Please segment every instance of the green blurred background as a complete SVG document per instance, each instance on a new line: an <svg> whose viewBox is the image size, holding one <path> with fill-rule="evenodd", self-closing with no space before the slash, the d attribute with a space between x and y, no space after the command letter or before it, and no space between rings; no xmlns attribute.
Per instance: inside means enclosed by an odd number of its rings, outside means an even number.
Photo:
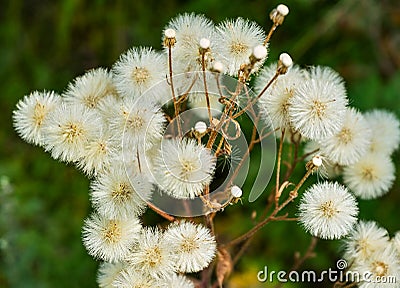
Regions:
<svg viewBox="0 0 400 288"><path fill-rule="evenodd" d="M310 1L222 0L180 1L176 0L92 1L9 0L0 2L0 108L0 238L0 287L96 287L97 262L88 256L81 242L81 227L84 219L90 212L88 193L89 181L72 167L57 162L39 148L25 143L13 132L11 117L15 105L20 98L34 90L54 90L60 93L73 78L94 67L110 67L124 51L133 46L145 45L160 49L161 30L170 18L182 12L200 12L217 22L229 17L242 16L256 21L268 30L270 26L268 15L271 9L281 2L286 2L290 9L290 13L284 23L271 38L270 59L276 59L281 51L289 52L299 65L329 65L345 78L352 105L364 111L375 107L391 109L400 117L400 7L397 1L364 0L360 1ZM238 266L238 276L232 276L231 287L264 287L268 285L257 286L256 274L267 264L270 269L287 270L292 266L294 251L304 252L311 238L297 223L271 223L259 234ZM360 202L361 218L376 219L392 234L399 229L400 182L398 177L390 193L378 200ZM228 238L239 235L251 226L250 214L254 210L262 210L267 194L251 205L247 202L226 209L225 216L216 221L217 228ZM335 267L336 260L340 258L340 241L319 241L316 251L317 257L307 261L302 268L321 270ZM395 152L394 158L399 171L399 152ZM299 166L297 177L305 170ZM303 287L299 284L285 287ZM326 283L319 287L328 287Z"/></svg>

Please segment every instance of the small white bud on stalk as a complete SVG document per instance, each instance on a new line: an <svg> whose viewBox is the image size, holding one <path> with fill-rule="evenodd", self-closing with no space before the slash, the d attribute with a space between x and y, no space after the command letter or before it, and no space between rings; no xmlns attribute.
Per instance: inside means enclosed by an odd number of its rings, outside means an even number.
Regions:
<svg viewBox="0 0 400 288"><path fill-rule="evenodd" d="M243 193L241 188L235 185L235 187L234 185L231 189L231 195L236 198L240 198L241 197Z"/></svg>
<svg viewBox="0 0 400 288"><path fill-rule="evenodd" d="M201 134L205 133L207 129L207 125L206 123L202 121L198 121L195 125L194 127L195 131L196 131Z"/></svg>
<svg viewBox="0 0 400 288"><path fill-rule="evenodd" d="M165 30L164 33L165 37L168 38L175 38L176 36L176 31L173 29L169 28Z"/></svg>
<svg viewBox="0 0 400 288"><path fill-rule="evenodd" d="M199 42L200 49L201 48L205 50L210 48L210 40L206 38L201 38Z"/></svg>
<svg viewBox="0 0 400 288"><path fill-rule="evenodd" d="M216 72L221 73L224 71L224 66L221 62L217 61L213 64L212 71Z"/></svg>
<svg viewBox="0 0 400 288"><path fill-rule="evenodd" d="M285 5L283 4L279 4L276 9L278 13L279 12L282 16L287 16L289 12L289 8Z"/></svg>
<svg viewBox="0 0 400 288"><path fill-rule="evenodd" d="M322 157L320 155L316 155L312 158L312 162L314 166L319 167L322 165L323 161L322 162Z"/></svg>
<svg viewBox="0 0 400 288"><path fill-rule="evenodd" d="M289 67L293 65L293 61L290 55L286 53L281 53L279 57L280 62L286 67L288 68Z"/></svg>
<svg viewBox="0 0 400 288"><path fill-rule="evenodd" d="M253 48L253 52L252 54L255 59L260 60L266 57L268 53L267 48L265 46L261 45L258 45Z"/></svg>

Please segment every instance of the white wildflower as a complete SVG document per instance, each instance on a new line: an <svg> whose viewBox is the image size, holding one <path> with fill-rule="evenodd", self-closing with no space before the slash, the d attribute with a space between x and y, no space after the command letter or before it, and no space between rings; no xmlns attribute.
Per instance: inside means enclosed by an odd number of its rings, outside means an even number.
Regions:
<svg viewBox="0 0 400 288"><path fill-rule="evenodd" d="M343 125L339 132L321 141L321 153L330 159L333 163L337 163L340 165L348 165L356 163L368 151L371 139L371 131L367 122L359 111L353 108L348 108L345 115Z"/></svg>
<svg viewBox="0 0 400 288"><path fill-rule="evenodd" d="M103 171L110 166L111 160L118 152L118 145L121 144L117 142L115 137L109 133L101 132L99 136L93 139L90 139L84 149L83 156L76 163L78 168L82 170L85 174L90 175L95 175Z"/></svg>
<svg viewBox="0 0 400 288"><path fill-rule="evenodd" d="M314 236L324 239L338 239L348 234L357 220L358 209L356 200L348 191L345 187L337 183L324 182L324 183L315 184L306 191L301 199L299 210L299 221L305 228L309 232Z"/></svg>
<svg viewBox="0 0 400 288"><path fill-rule="evenodd" d="M381 196L389 191L395 179L395 167L391 159L387 156L374 153L367 153L355 164L345 167L343 171L343 181L350 189L354 194L362 199L373 199Z"/></svg>
<svg viewBox="0 0 400 288"><path fill-rule="evenodd" d="M201 55L199 51L199 45L200 39L205 38L210 40L211 52L214 48L215 38L215 31L213 23L203 15L187 14L180 15L172 19L166 27L168 29L174 29L176 32L176 43L172 50L173 69L176 75L181 73L202 70L201 61ZM211 56L206 59L207 64L212 64L211 63ZM208 71L208 65L207 66Z"/></svg>
<svg viewBox="0 0 400 288"><path fill-rule="evenodd" d="M97 179L91 183L91 200L94 207L103 215L111 219L128 219L135 216L141 215L147 207L145 201L149 201L151 197L152 187L148 181L143 175L133 172L122 164L117 163L113 163L109 170L98 175Z"/></svg>
<svg viewBox="0 0 400 288"><path fill-rule="evenodd" d="M331 74L324 73L323 69L321 73L317 73L312 70L310 78L297 87L293 96L289 100L289 107L288 112L292 126L304 136L312 140L321 140L334 135L339 132L343 124L348 102L343 84L334 77L327 77Z"/></svg>
<svg viewBox="0 0 400 288"><path fill-rule="evenodd" d="M138 219L135 216L125 220L115 220L104 217L97 213L93 213L91 217L85 220L82 233L83 237L83 242L89 254L94 257L110 262L120 261L124 259L130 250L131 246L137 241L140 234L141 226Z"/></svg>
<svg viewBox="0 0 400 288"><path fill-rule="evenodd" d="M113 281L117 278L121 271L122 271L127 267L127 263L125 262L116 262L114 263L102 262L99 267L97 275L97 282L100 288L114 288L113 283Z"/></svg>
<svg viewBox="0 0 400 288"><path fill-rule="evenodd" d="M113 68L115 85L122 96L128 96L132 98L137 97L154 85L162 81L164 81L167 74L167 69L165 55L154 51L151 48L143 47L136 48L136 47L129 50L124 54L120 58L115 64Z"/></svg>
<svg viewBox="0 0 400 288"><path fill-rule="evenodd" d="M78 161L84 154L85 148L88 144L90 139L94 139L99 135L102 124L102 121L98 114L80 105L70 105L62 104L49 115L49 121L44 130L45 136L45 141L44 146L46 151L50 151L53 158L68 162L73 161Z"/></svg>
<svg viewBox="0 0 400 288"><path fill-rule="evenodd" d="M82 76L78 77L72 82L68 86L67 91L63 95L64 101L72 105L80 105L84 106L89 109L93 109L98 108L99 103L109 96L113 96L118 98L118 94L114 85L112 78L112 74L105 69L101 68L97 68L89 71Z"/></svg>
<svg viewBox="0 0 400 288"><path fill-rule="evenodd" d="M290 127L290 121L288 113L289 105L289 100L294 94L295 89L304 81L304 74L297 65L289 69L285 75L280 75L262 95L259 100L259 108L264 118L268 119L267 117L271 118L272 129ZM255 90L257 94L262 92L263 89L274 76L276 72L276 62L266 68L262 69L255 81Z"/></svg>
<svg viewBox="0 0 400 288"><path fill-rule="evenodd" d="M147 274L136 270L131 267L128 267L128 268L120 272L112 283L112 287L125 288L160 288L162 287L158 285L158 281Z"/></svg>
<svg viewBox="0 0 400 288"><path fill-rule="evenodd" d="M176 256L174 253L170 242L165 240L161 231L157 229L145 228L141 232L137 245L132 246L131 252L127 256L128 263L137 270L154 278L166 278L173 275L176 271Z"/></svg>
<svg viewBox="0 0 400 288"><path fill-rule="evenodd" d="M123 145L127 145L131 144L142 149L140 146L150 147L152 143L161 137L165 119L159 107L143 99L136 100L132 98L126 98L121 105L114 110L114 115L112 119L110 119L110 130L120 137Z"/></svg>
<svg viewBox="0 0 400 288"><path fill-rule="evenodd" d="M178 272L196 272L200 271L209 265L210 262L214 259L216 251L216 242L214 236L212 236L210 230L200 224L196 224L185 221L183 222L171 224L165 232L165 239L173 249L174 253L177 257L176 263Z"/></svg>
<svg viewBox="0 0 400 288"><path fill-rule="evenodd" d="M239 17L232 20L226 20L217 26L217 38L216 42L218 46L217 50L219 54L218 59L227 69L226 73L231 76L237 76L241 65L249 63L249 58L252 54L255 46L262 44L265 38L265 33L262 28L256 23ZM266 55L261 62L257 63L258 67L262 66L263 62L266 58Z"/></svg>
<svg viewBox="0 0 400 288"><path fill-rule="evenodd" d="M377 252L382 251L389 245L389 240L388 231L383 228L378 226L376 222L372 221L360 221L354 227L348 236L344 241L344 246L345 252L344 257L348 262L352 262L357 259L359 261L364 261L371 257L372 254Z"/></svg>
<svg viewBox="0 0 400 288"><path fill-rule="evenodd" d="M157 182L160 188L170 195L179 199L194 198L202 193L205 186L210 184L215 167L215 160L210 150L199 144L195 141L191 139L185 140L164 140L161 145L161 150L156 161L155 173Z"/></svg>
<svg viewBox="0 0 400 288"><path fill-rule="evenodd" d="M400 279L400 259L396 254L392 246L389 245L386 249L373 254L368 258L361 261L357 261L352 265L351 269L353 273L356 272L363 276L367 275L368 278L358 284L358 287L363 288L378 288L382 287L389 288L395 288L399 287L398 279ZM390 282L389 279L393 279Z"/></svg>
<svg viewBox="0 0 400 288"><path fill-rule="evenodd" d="M372 132L372 142L370 148L371 152L381 154L385 154L389 155L397 149L400 143L400 123L394 113L387 111L383 110L375 109L364 114L366 120Z"/></svg>
<svg viewBox="0 0 400 288"><path fill-rule="evenodd" d="M43 145L43 128L50 112L61 105L61 97L53 92L42 92L34 91L28 96L26 96L17 103L16 109L13 113L13 123L16 131L21 138L27 142L36 145Z"/></svg>

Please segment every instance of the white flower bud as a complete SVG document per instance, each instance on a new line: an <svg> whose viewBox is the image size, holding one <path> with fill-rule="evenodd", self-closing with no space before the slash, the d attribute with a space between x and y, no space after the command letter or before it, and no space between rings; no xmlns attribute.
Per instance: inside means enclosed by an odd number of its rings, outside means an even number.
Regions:
<svg viewBox="0 0 400 288"><path fill-rule="evenodd" d="M201 40L200 38L199 44L202 49L206 49L210 48L210 40L206 38L202 38Z"/></svg>
<svg viewBox="0 0 400 288"><path fill-rule="evenodd" d="M253 52L252 55L253 55L255 59L260 60L266 57L268 53L267 48L265 46L261 45L258 45L253 48Z"/></svg>
<svg viewBox="0 0 400 288"><path fill-rule="evenodd" d="M235 187L234 185L231 189L231 195L236 198L240 198L241 197L243 193L241 188L235 185Z"/></svg>
<svg viewBox="0 0 400 288"><path fill-rule="evenodd" d="M279 57L279 59L286 68L287 66L287 68L293 65L293 63L292 59L289 54L285 53L281 53Z"/></svg>
<svg viewBox="0 0 400 288"><path fill-rule="evenodd" d="M198 121L195 125L194 128L196 132L201 133L201 134L206 132L207 128L207 124L206 123L202 121Z"/></svg>
<svg viewBox="0 0 400 288"><path fill-rule="evenodd" d="M323 161L322 162L322 157L319 155L317 155L312 158L312 162L314 166L319 167L321 166Z"/></svg>
<svg viewBox="0 0 400 288"><path fill-rule="evenodd" d="M213 64L212 70L215 72L217 72L222 73L224 70L224 66L221 62L217 61Z"/></svg>
<svg viewBox="0 0 400 288"><path fill-rule="evenodd" d="M282 4L279 4L276 9L280 14L284 16L288 15L289 11L289 9L286 5Z"/></svg>
<svg viewBox="0 0 400 288"><path fill-rule="evenodd" d="M176 31L173 29L169 28L165 30L164 33L165 37L168 38L175 38L176 36Z"/></svg>

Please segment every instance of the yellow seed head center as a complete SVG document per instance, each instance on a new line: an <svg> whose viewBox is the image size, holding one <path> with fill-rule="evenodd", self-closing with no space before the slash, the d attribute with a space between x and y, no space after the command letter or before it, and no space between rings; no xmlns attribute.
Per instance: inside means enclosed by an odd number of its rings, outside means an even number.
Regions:
<svg viewBox="0 0 400 288"><path fill-rule="evenodd" d="M180 245L183 252L188 253L189 253L199 248L195 240L196 239L190 238L186 238L182 243L181 245Z"/></svg>
<svg viewBox="0 0 400 288"><path fill-rule="evenodd" d="M315 115L319 118L322 118L325 114L327 106L326 104L321 102L317 100L315 100L314 102L313 100L312 110Z"/></svg>
<svg viewBox="0 0 400 288"><path fill-rule="evenodd" d="M162 260L162 255L160 247L156 246L147 250L145 254L146 254L146 260L148 265L153 268L160 264Z"/></svg>
<svg viewBox="0 0 400 288"><path fill-rule="evenodd" d="M240 55L244 53L248 50L249 47L246 45L240 42L235 42L230 45L230 53L234 54L235 55Z"/></svg>
<svg viewBox="0 0 400 288"><path fill-rule="evenodd" d="M66 125L65 124L65 128L62 133L64 138L66 142L71 143L75 142L77 138L81 137L84 133L84 131L81 126L76 124L77 123L70 123Z"/></svg>
<svg viewBox="0 0 400 288"><path fill-rule="evenodd" d="M128 184L126 183L119 183L112 192L111 196L112 196L113 199L120 202L124 202L128 200L131 197L132 193L132 192Z"/></svg>
<svg viewBox="0 0 400 288"><path fill-rule="evenodd" d="M324 203L320 206L320 211L322 212L324 217L328 218L332 218L337 212L337 211L333 202L332 201L328 201Z"/></svg>
<svg viewBox="0 0 400 288"><path fill-rule="evenodd" d="M388 265L385 263L380 261L376 261L372 263L373 271L373 273L377 276L382 277L387 275L388 273Z"/></svg>
<svg viewBox="0 0 400 288"><path fill-rule="evenodd" d="M133 115L128 119L127 123L130 128L137 130L143 127L144 123L144 119L138 115Z"/></svg>
<svg viewBox="0 0 400 288"><path fill-rule="evenodd" d="M350 129L346 128L344 128L339 132L338 137L341 143L347 144L351 142L353 138L353 134Z"/></svg>
<svg viewBox="0 0 400 288"><path fill-rule="evenodd" d="M146 68L142 67L135 67L132 72L132 80L138 84L143 84L149 79L150 75L149 71Z"/></svg>
<svg viewBox="0 0 400 288"><path fill-rule="evenodd" d="M374 170L370 167L365 167L362 171L362 178L366 180L371 181L375 179Z"/></svg>
<svg viewBox="0 0 400 288"><path fill-rule="evenodd" d="M104 232L104 237L107 243L115 243L119 241L121 237L121 229L117 222L118 221L111 220L106 228Z"/></svg>
<svg viewBox="0 0 400 288"><path fill-rule="evenodd" d="M42 104L37 102L35 105L33 114L33 118L36 125L37 126L41 126L43 122L43 120L46 114L46 107Z"/></svg>

